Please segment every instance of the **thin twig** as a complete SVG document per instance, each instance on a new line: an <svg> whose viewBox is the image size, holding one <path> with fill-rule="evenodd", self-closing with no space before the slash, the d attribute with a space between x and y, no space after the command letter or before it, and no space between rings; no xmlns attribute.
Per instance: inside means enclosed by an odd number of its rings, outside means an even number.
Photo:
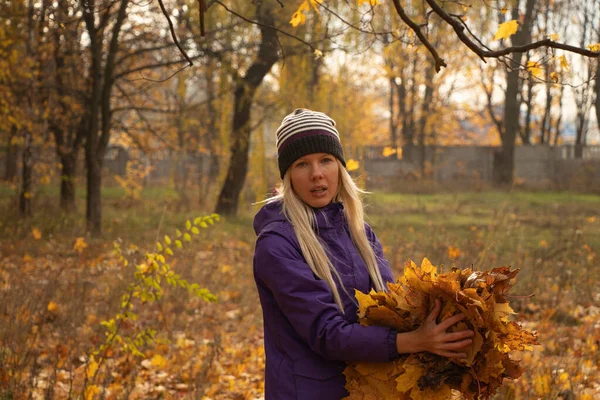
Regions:
<svg viewBox="0 0 600 400"><path fill-rule="evenodd" d="M164 5L162 0L158 0L159 5L163 14L167 20L167 21L169 25L170 32L175 44L181 53L187 61L190 64L187 66L191 67L193 64L192 60L190 58L185 51L181 46L177 38L172 21L171 21L167 11ZM180 70L176 72L176 73L180 71ZM171 75L169 78L172 77Z"/></svg>

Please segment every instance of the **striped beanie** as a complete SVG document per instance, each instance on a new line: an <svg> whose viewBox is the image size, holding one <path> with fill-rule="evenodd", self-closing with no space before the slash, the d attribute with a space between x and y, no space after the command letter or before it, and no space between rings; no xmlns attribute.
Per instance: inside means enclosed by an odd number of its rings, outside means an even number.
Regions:
<svg viewBox="0 0 600 400"><path fill-rule="evenodd" d="M290 166L299 158L312 153L327 153L336 157L345 167L346 165L343 155L343 151L338 132L335 127L335 121L324 113L301 108L298 108L284 118L276 133L276 142L278 154L278 162L281 179L283 177Z"/></svg>

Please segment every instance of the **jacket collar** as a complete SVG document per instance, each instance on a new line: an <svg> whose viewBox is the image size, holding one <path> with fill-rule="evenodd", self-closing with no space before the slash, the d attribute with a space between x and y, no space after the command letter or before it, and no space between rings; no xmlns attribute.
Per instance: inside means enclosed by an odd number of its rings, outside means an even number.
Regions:
<svg viewBox="0 0 600 400"><path fill-rule="evenodd" d="M325 229L334 227L337 225L345 223L344 207L341 202L333 202L322 208L313 208L315 217L316 229ZM274 201L263 206L256 215L254 219L254 229L257 236L269 223L280 221L285 221L287 220L282 211L282 203L280 202Z"/></svg>

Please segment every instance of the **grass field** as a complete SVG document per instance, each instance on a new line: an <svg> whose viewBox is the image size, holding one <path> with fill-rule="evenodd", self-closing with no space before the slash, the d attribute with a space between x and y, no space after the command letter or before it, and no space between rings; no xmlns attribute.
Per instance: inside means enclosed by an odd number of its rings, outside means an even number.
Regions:
<svg viewBox="0 0 600 400"><path fill-rule="evenodd" d="M146 327L156 329L159 340L142 346L143 356L135 356L114 347L91 360L89 353L107 341L101 321L113 319L119 311L123 293L134 280L135 266L145 262L145 256L166 233L175 239L175 229L185 230L185 221L212 211L179 209L175 192L162 188L145 188L140 201L124 201L120 187L103 190L104 233L102 239L85 236L83 193L79 192L78 212L65 217L56 207L58 201L53 188L36 193L33 218L21 221L15 216L13 191L0 186L0 317L0 399L24 398L33 392L33 398L103 397L116 398L261 399L264 362L262 348L262 318L251 270L254 236L252 218L258 207L244 203L238 218L226 218L195 235L194 240L168 260L171 268L184 279L207 288L218 297L218 303L208 303L190 296L185 290L169 288L158 302L134 304L138 319L121 325L122 338L133 337ZM424 256L446 271L452 267L484 269L505 265L520 269L511 304L518 313L515 317L527 329L539 332L540 347L519 355L526 373L516 382L507 381L497 397L511 399L600 399L600 257L600 196L566 193L492 191L425 195L405 194L372 194L366 199L368 220L381 241L396 277L400 276L406 259L419 263ZM129 265L125 267L112 250L117 240Z"/></svg>

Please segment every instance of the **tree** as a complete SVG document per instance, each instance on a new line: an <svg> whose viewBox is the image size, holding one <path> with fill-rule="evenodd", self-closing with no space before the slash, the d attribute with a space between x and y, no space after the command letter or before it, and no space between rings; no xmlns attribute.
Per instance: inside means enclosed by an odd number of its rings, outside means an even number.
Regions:
<svg viewBox="0 0 600 400"><path fill-rule="evenodd" d="M274 28L275 20L272 8L261 2L256 2L256 15L257 21L260 25L260 42L258 46L258 51L252 63L243 76L231 69L234 78L235 88L233 123L230 141L230 158L228 170L217 203L215 213L227 215L236 214L239 196L244 184L248 166L248 153L251 134L251 109L254 96L263 79L270 71L279 58L276 30Z"/></svg>

